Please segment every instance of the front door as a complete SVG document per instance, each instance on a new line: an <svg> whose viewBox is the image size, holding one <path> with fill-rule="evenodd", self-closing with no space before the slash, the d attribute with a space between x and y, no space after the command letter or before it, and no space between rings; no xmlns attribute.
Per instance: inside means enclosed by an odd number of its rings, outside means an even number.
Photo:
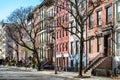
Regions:
<svg viewBox="0 0 120 80"><path fill-rule="evenodd" d="M107 56L109 55L107 54L111 54L110 53L111 49L110 51L111 47L110 49L111 45L110 35L105 35L104 38L104 55Z"/></svg>
<svg viewBox="0 0 120 80"><path fill-rule="evenodd" d="M71 60L71 67L73 67L74 63L73 65L73 60Z"/></svg>

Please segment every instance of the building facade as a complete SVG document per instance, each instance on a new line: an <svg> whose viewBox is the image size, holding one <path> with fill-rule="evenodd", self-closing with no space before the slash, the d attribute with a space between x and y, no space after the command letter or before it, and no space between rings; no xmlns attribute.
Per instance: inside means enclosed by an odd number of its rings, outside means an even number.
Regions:
<svg viewBox="0 0 120 80"><path fill-rule="evenodd" d="M57 47L56 51L57 63L58 68L61 69L66 69L68 66L69 52L69 35L68 31L65 30L61 27L68 27L69 23L69 14L66 10L59 7L57 7L57 12L56 16L55 16L57 21L56 34L56 49ZM62 6L66 7L67 5L66 4L66 0L61 0L63 1L59 0L57 3L58 6L62 5Z"/></svg>
<svg viewBox="0 0 120 80"><path fill-rule="evenodd" d="M47 33L45 29L46 28L45 23L45 13L46 9L45 5L42 4L45 2L42 3L39 5L33 10L34 14L34 27L35 25L36 29L39 29L39 33L37 34L36 45L38 47L39 51L39 56L41 61L45 61L45 60L47 56L47 44L46 46L47 42Z"/></svg>
<svg viewBox="0 0 120 80"><path fill-rule="evenodd" d="M114 37L115 35L114 39L115 39L114 45L116 45L114 47L115 51L113 65L113 69L118 68L118 67L120 64L119 65L120 59L120 46L119 48L120 44L119 46L120 42L120 1L118 0L116 0L112 3L114 3L114 10L113 8L114 12L113 10L114 14L114 26L115 32Z"/></svg>
<svg viewBox="0 0 120 80"><path fill-rule="evenodd" d="M45 27L46 25L47 37L47 53L48 57L47 58L46 65L49 65L54 66L55 60L55 46L54 48L55 44L55 34L56 22L55 18L56 12L56 8L53 4L55 3L53 1L55 0L46 0L45 4L46 8L46 10L45 14L46 12L45 17L45 25L46 23Z"/></svg>
<svg viewBox="0 0 120 80"><path fill-rule="evenodd" d="M76 67L76 63L77 65L80 61L80 39L76 36L77 34L80 38L80 27L77 22L76 22L74 17L70 14L69 19L70 17L69 22L69 26L71 30L72 33L70 33L70 37L69 40L70 38L69 42L70 40L69 46L70 44L69 48L70 54L69 61L69 65L71 68L75 68ZM80 10L79 11L80 13L85 12L86 8L86 1L84 0L85 1L79 0L77 1L80 2L81 5L79 5ZM86 66L86 41L84 44L84 49L83 53L84 51L83 56L83 68L87 67ZM71 3L70 7L71 5L71 10L73 13L77 13L76 12L77 9L74 7L73 6ZM83 34L85 40L86 38L86 25L84 25L84 28L85 30ZM73 0L74 4L76 2ZM79 67L78 65L77 67Z"/></svg>
<svg viewBox="0 0 120 80"><path fill-rule="evenodd" d="M3 47L2 52L4 56L4 60L5 58L9 58L9 60L12 60L14 58L16 58L16 51L14 50L15 48L15 43L9 35L9 32L7 32L8 28L8 26L10 30L12 26L12 28L14 27L10 24L5 23L7 24L2 24L2 28L1 26L2 32L3 34L2 35L3 39L2 40ZM12 31L14 32L14 28Z"/></svg>
<svg viewBox="0 0 120 80"><path fill-rule="evenodd" d="M99 68L111 70L112 68L112 59L113 51L112 53L113 49L113 40L112 42L113 36L113 13L114 15L113 10L113 5L112 0L107 1L107 0L106 1L106 2L102 4L98 7L97 7L93 13L93 14L90 15L88 20L87 23L87 40L88 38L87 45L87 61L88 67L92 65L93 67L97 65L98 67ZM91 7L91 4L89 2L88 7L88 11ZM109 65L109 66L106 65L110 64ZM100 60L101 62L98 61ZM97 64L98 63L100 64Z"/></svg>

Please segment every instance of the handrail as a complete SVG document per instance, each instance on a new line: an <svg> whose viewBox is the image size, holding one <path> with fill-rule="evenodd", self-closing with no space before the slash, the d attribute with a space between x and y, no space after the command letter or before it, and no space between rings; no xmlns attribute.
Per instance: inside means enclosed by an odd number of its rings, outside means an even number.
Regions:
<svg viewBox="0 0 120 80"><path fill-rule="evenodd" d="M98 59L99 58L104 56L102 55L104 54L100 53L96 56L95 57L95 58L91 60L92 62L92 63Z"/></svg>
<svg viewBox="0 0 120 80"><path fill-rule="evenodd" d="M102 53L98 54L93 60L92 58L92 62L84 69L84 73L85 72L90 69L93 64L100 58L103 57L103 54Z"/></svg>

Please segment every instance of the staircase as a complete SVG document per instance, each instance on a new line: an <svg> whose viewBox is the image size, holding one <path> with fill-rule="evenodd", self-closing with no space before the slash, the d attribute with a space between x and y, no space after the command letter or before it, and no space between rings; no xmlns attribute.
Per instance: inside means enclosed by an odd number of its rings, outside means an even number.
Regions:
<svg viewBox="0 0 120 80"><path fill-rule="evenodd" d="M91 64L90 64L83 70L84 72L84 74L91 75L92 70L94 69L106 59L107 58L102 56L104 55L100 54L98 55L92 60Z"/></svg>
<svg viewBox="0 0 120 80"><path fill-rule="evenodd" d="M48 60L43 63L43 68L46 69L52 69L53 67L53 61L52 60Z"/></svg>

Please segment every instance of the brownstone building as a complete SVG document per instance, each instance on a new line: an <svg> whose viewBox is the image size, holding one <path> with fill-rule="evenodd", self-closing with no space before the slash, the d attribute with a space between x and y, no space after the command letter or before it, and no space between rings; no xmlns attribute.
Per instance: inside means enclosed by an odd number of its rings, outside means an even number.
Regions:
<svg viewBox="0 0 120 80"><path fill-rule="evenodd" d="M91 69L99 68L100 69L104 69L111 70L112 68L112 50L113 52L112 47L113 47L112 42L113 44L112 40L113 34L112 36L113 28L113 5L112 0L105 0L105 3L104 3L95 10L92 15L90 15L88 20L87 23L87 40L88 38L87 45L87 58L88 68L87 66L86 71L90 70ZM88 6L88 11L90 8L90 2Z"/></svg>

